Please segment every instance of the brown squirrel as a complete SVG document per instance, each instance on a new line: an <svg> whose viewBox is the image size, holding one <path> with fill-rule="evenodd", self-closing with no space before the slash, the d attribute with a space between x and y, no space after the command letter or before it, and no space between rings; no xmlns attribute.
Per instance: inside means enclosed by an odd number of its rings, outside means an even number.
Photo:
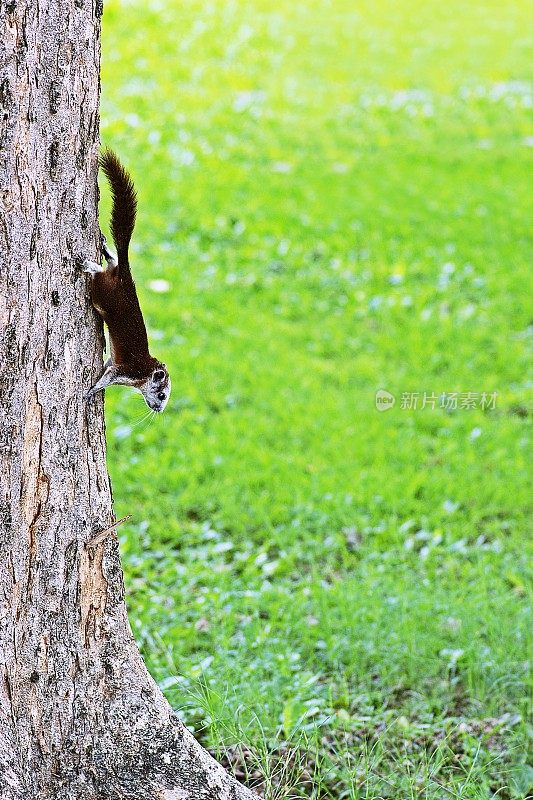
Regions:
<svg viewBox="0 0 533 800"><path fill-rule="evenodd" d="M86 395L86 400L107 386L116 384L133 386L142 393L149 408L157 412L163 411L170 397L171 383L166 366L150 355L146 330L129 264L128 250L135 223L137 204L137 197L132 179L114 152L108 149L101 156L99 163L109 182L112 195L111 233L117 252L116 259L108 248L105 239L102 235L102 251L107 263L107 269L92 260L83 261L83 271L91 275L91 299L96 310L106 323L109 330L111 357L105 364L103 374Z"/></svg>

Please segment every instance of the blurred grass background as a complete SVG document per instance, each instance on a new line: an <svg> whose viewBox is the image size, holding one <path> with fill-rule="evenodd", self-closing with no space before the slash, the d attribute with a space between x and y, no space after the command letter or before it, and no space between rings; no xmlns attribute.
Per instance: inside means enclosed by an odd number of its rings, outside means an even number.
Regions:
<svg viewBox="0 0 533 800"><path fill-rule="evenodd" d="M147 663L182 719L245 780L259 779L268 798L525 798L533 787L531 709L531 542L528 521L529 480L527 350L528 335L533 91L529 3L364 1L251 2L107 0L103 23L101 142L114 148L132 171L139 193L139 217L132 250L133 267L154 353L169 363L174 391L166 413L148 424L142 398L125 388L111 388L106 397L110 468L118 516L133 513L132 523L120 530L130 617ZM421 408L422 393L478 392L475 409ZM375 410L375 391L382 388L396 394L396 406L383 414ZM420 392L417 410L400 407L403 392ZM480 409L481 392L497 392L496 409ZM110 203L105 188L100 218L106 228Z"/></svg>

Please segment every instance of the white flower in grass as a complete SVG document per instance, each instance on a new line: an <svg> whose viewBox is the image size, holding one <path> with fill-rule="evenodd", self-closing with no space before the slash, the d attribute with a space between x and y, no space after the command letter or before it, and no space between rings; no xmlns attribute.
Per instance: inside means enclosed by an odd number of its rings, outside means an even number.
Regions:
<svg viewBox="0 0 533 800"><path fill-rule="evenodd" d="M148 282L148 288L152 291L156 293L168 293L171 288L171 284L167 280L161 279L155 279Z"/></svg>

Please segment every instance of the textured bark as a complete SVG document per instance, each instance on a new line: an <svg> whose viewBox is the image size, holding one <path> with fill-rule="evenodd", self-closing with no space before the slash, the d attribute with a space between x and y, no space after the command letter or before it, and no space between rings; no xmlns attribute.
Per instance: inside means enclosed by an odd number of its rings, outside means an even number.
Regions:
<svg viewBox="0 0 533 800"><path fill-rule="evenodd" d="M102 397L87 406L82 397L102 368L102 331L88 300L87 280L77 267L82 254L96 259L98 235L96 175L101 0L0 0L0 389L0 796L2 800L126 798L252 798L195 741L179 722L147 672L133 640L127 619L117 539L111 535L92 548L86 544L114 520L106 463Z"/></svg>

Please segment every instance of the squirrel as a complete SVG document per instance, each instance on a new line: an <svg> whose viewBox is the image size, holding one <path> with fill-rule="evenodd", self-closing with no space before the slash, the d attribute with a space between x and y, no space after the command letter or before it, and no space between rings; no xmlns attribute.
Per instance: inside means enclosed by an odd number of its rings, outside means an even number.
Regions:
<svg viewBox="0 0 533 800"><path fill-rule="evenodd" d="M91 276L91 297L94 308L106 323L109 331L111 358L104 364L104 372L86 395L87 400L108 386L115 384L132 386L142 393L149 408L156 412L163 411L169 399L171 388L171 381L165 364L152 357L149 352L147 333L129 263L128 250L135 223L137 207L137 195L132 179L114 152L108 149L100 156L99 165L109 181L112 196L111 231L117 254L115 259L102 234L102 252L108 268L88 259L84 260L82 269Z"/></svg>

